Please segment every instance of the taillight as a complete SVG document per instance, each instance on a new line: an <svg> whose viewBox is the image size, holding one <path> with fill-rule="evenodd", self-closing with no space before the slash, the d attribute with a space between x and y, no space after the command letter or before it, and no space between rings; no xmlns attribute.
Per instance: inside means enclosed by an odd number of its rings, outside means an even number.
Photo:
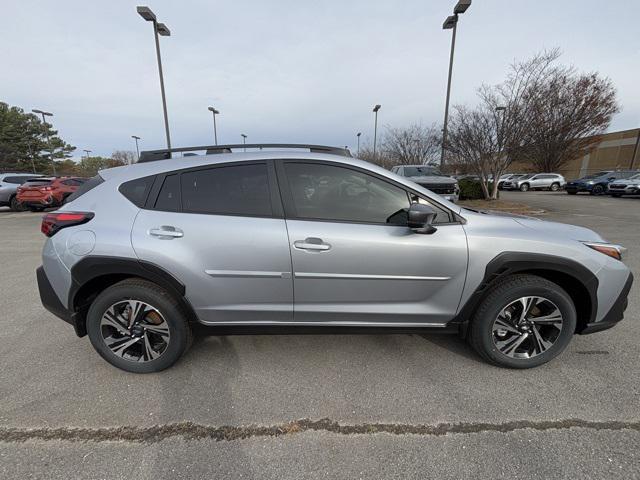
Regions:
<svg viewBox="0 0 640 480"><path fill-rule="evenodd" d="M94 217L94 213L90 212L53 212L45 215L42 220L41 228L41 232L48 237L51 237L60 230L66 227L80 225L89 222Z"/></svg>
<svg viewBox="0 0 640 480"><path fill-rule="evenodd" d="M53 190L52 187L48 186L44 187L40 187L39 190L44 192L48 192Z"/></svg>

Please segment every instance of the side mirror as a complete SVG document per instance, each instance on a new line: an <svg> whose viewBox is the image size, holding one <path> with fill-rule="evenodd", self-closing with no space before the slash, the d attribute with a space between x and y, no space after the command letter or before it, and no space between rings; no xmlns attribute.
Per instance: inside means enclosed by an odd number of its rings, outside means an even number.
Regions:
<svg viewBox="0 0 640 480"><path fill-rule="evenodd" d="M437 229L432 224L437 214L437 213L431 206L417 203L412 203L408 211L408 227L412 229L415 233L426 234L433 234Z"/></svg>

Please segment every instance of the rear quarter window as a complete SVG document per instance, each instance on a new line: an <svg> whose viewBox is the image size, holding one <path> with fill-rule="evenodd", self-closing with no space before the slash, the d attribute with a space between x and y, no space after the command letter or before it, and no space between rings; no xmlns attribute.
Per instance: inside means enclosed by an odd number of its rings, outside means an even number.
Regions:
<svg viewBox="0 0 640 480"><path fill-rule="evenodd" d="M143 208L146 202L147 198L155 179L155 176L150 176L129 181L122 184L119 188L120 193L135 205L140 208ZM85 186L83 185L79 190Z"/></svg>

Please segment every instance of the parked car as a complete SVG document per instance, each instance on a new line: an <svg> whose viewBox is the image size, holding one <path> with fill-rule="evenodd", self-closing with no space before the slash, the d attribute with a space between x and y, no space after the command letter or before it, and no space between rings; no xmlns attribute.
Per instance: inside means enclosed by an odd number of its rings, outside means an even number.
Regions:
<svg viewBox="0 0 640 480"><path fill-rule="evenodd" d="M39 177L38 175L23 173L0 173L0 206L9 206L14 211L22 211L24 208L19 202L17 198L17 191L18 187L28 181Z"/></svg>
<svg viewBox="0 0 640 480"><path fill-rule="evenodd" d="M551 173L541 173L537 174L527 174L513 180L508 180L503 183L503 190L519 190L525 192L529 190L536 190L543 189L553 191L557 191L564 187L566 181L562 175Z"/></svg>
<svg viewBox="0 0 640 480"><path fill-rule="evenodd" d="M425 165L401 165L392 167L391 171L396 174L408 178L422 187L426 188L452 202L456 203L459 198L459 189L458 182L455 178L442 174L437 167Z"/></svg>
<svg viewBox="0 0 640 480"><path fill-rule="evenodd" d="M503 186L505 181L514 181L519 178L525 175L526 174L504 174L499 178L498 185L498 189L503 191L504 187Z"/></svg>
<svg viewBox="0 0 640 480"><path fill-rule="evenodd" d="M601 171L584 177L580 179L571 181L566 184L565 188L568 194L574 195L580 192L587 192L593 195L600 195L606 193L610 183L616 180L628 178L639 172L635 171Z"/></svg>
<svg viewBox="0 0 640 480"><path fill-rule="evenodd" d="M623 249L585 228L521 217L464 209L410 180L367 162L351 158L346 150L307 145L308 151L269 151L270 145L259 145L263 151L251 153L225 153L238 146L209 147L210 155L170 159L172 150L145 152L135 165L105 170L82 186L62 208L43 217L41 230L47 237L37 278L42 303L51 312L73 325L78 336L88 335L93 347L106 361L126 371L142 373L162 370L175 363L191 343L193 322L213 326L305 326L433 329L460 333L486 361L505 367L530 368L547 362L564 350L574 333L585 334L610 328L622 319L633 277L622 261Z"/></svg>
<svg viewBox="0 0 640 480"><path fill-rule="evenodd" d="M625 179L616 180L608 185L608 193L614 197L620 197L624 195L640 195L640 173L637 174Z"/></svg>
<svg viewBox="0 0 640 480"><path fill-rule="evenodd" d="M39 211L48 208L61 206L66 198L78 189L87 179L79 177L42 177L28 181L18 188L17 195L18 201L27 208L33 211Z"/></svg>

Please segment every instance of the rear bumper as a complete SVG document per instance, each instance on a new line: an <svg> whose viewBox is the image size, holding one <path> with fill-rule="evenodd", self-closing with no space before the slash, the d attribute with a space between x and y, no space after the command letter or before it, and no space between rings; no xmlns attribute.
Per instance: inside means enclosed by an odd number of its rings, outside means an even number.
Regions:
<svg viewBox="0 0 640 480"><path fill-rule="evenodd" d="M22 198L24 199L18 198L18 199L21 204L25 206L29 206L46 207L54 205L56 202L54 197L48 196L49 197L37 198Z"/></svg>
<svg viewBox="0 0 640 480"><path fill-rule="evenodd" d="M62 320L72 325L77 335L81 337L86 335L86 330L79 325L77 313L70 310L64 307L54 290L42 266L37 268L36 273L40 298L43 305L47 310Z"/></svg>
<svg viewBox="0 0 640 480"><path fill-rule="evenodd" d="M623 319L624 313L628 304L628 295L632 286L634 278L632 273L630 273L618 297L606 315L600 321L596 322L588 323L584 329L579 332L581 334L589 334L605 330L611 328Z"/></svg>

